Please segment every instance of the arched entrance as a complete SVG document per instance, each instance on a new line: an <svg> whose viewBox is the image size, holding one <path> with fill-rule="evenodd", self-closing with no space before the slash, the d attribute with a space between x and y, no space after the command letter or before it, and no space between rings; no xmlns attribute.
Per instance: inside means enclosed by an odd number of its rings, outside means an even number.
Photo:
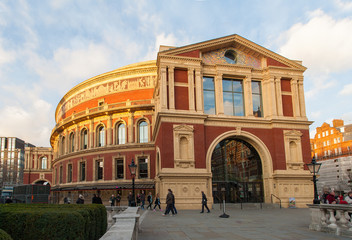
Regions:
<svg viewBox="0 0 352 240"><path fill-rule="evenodd" d="M214 149L211 158L212 184L212 188L214 200L214 203L221 202L224 198L226 202L236 203L239 202L264 202L263 177L262 163L259 155L255 148L248 142L242 139L234 137L228 137L217 144Z"/></svg>

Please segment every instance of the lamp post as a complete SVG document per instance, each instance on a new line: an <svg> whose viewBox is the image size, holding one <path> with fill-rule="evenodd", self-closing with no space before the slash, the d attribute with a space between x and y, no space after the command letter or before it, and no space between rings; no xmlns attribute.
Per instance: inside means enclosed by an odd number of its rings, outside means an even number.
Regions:
<svg viewBox="0 0 352 240"><path fill-rule="evenodd" d="M132 161L130 165L128 165L129 167L132 179L132 197L133 199L131 203L131 206L135 207L136 206L135 197L135 179L137 166L132 158Z"/></svg>
<svg viewBox="0 0 352 240"><path fill-rule="evenodd" d="M314 186L314 197L313 204L320 204L320 200L318 198L317 188L316 183L317 182L316 175L319 171L322 164L321 163L317 163L315 159L315 155L314 157L313 155L312 162L308 164L306 164L309 170L313 175L313 181L312 179Z"/></svg>

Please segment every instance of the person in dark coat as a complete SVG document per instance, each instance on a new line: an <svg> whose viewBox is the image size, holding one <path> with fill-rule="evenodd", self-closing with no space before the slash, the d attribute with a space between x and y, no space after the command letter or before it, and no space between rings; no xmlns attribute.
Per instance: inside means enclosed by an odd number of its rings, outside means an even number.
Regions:
<svg viewBox="0 0 352 240"><path fill-rule="evenodd" d="M132 206L133 203L134 205L134 198L131 191L130 193L129 191L129 194L127 198L128 198L128 206Z"/></svg>
<svg viewBox="0 0 352 240"><path fill-rule="evenodd" d="M168 189L168 193L166 199L166 204L167 206L164 214L163 214L164 216L169 214L170 210L172 212L172 216L174 216L175 215L173 206L174 204L174 196L171 190L172 189Z"/></svg>
<svg viewBox="0 0 352 240"><path fill-rule="evenodd" d="M204 207L208 210L208 214L210 211L207 205L207 199L205 193L202 191L201 190L202 196L202 211L199 213L204 213Z"/></svg>
<svg viewBox="0 0 352 240"><path fill-rule="evenodd" d="M83 195L80 194L79 197L76 202L78 204L84 204L84 199Z"/></svg>
<svg viewBox="0 0 352 240"><path fill-rule="evenodd" d="M147 209L150 208L151 211L152 209L153 199L152 198L152 194L150 191L147 197L148 204Z"/></svg>
<svg viewBox="0 0 352 240"><path fill-rule="evenodd" d="M120 206L121 196L118 194L120 193L118 193L115 199L116 199L116 206Z"/></svg>
<svg viewBox="0 0 352 240"><path fill-rule="evenodd" d="M145 193L143 189L140 196L141 205L141 209L144 209L145 201Z"/></svg>
<svg viewBox="0 0 352 240"><path fill-rule="evenodd" d="M109 200L109 203L112 205L110 206L115 206L116 197L115 197L113 193Z"/></svg>
<svg viewBox="0 0 352 240"><path fill-rule="evenodd" d="M156 208L158 206L160 211L162 211L160 204L161 204L160 200L159 193L156 194L154 205L155 203L154 208L154 212Z"/></svg>
<svg viewBox="0 0 352 240"><path fill-rule="evenodd" d="M102 201L100 197L95 194L93 194L92 203L93 204L102 204Z"/></svg>

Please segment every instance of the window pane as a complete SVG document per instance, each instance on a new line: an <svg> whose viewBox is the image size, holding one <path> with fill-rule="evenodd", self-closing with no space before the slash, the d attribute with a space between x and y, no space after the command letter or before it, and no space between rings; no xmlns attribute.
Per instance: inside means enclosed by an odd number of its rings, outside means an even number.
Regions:
<svg viewBox="0 0 352 240"><path fill-rule="evenodd" d="M223 79L222 83L223 91L232 92L232 80L227 79Z"/></svg>
<svg viewBox="0 0 352 240"><path fill-rule="evenodd" d="M235 113L234 115L237 116L244 116L243 97L242 93L235 93L234 96Z"/></svg>
<svg viewBox="0 0 352 240"><path fill-rule="evenodd" d="M139 124L139 141L140 143L144 143L148 142L148 126L146 122L144 121Z"/></svg>
<svg viewBox="0 0 352 240"><path fill-rule="evenodd" d="M252 93L259 94L261 94L260 83L261 82L256 81L252 81L251 86L252 84Z"/></svg>
<svg viewBox="0 0 352 240"><path fill-rule="evenodd" d="M261 96L259 95L254 95L252 96L253 104L253 115L257 117L262 117L261 102Z"/></svg>
<svg viewBox="0 0 352 240"><path fill-rule="evenodd" d="M214 90L214 78L210 77L203 77L203 89L206 90Z"/></svg>
<svg viewBox="0 0 352 240"><path fill-rule="evenodd" d="M139 178L148 178L148 166L147 159L142 158L140 159L139 160Z"/></svg>
<svg viewBox="0 0 352 240"><path fill-rule="evenodd" d="M242 81L234 80L233 83L233 92L241 92L241 93L243 92Z"/></svg>
<svg viewBox="0 0 352 240"><path fill-rule="evenodd" d="M80 179L81 181L85 181L85 162L81 162L80 165Z"/></svg>
<svg viewBox="0 0 352 240"><path fill-rule="evenodd" d="M215 100L214 91L204 91L204 113L209 114L214 114L216 113L215 108Z"/></svg>
<svg viewBox="0 0 352 240"><path fill-rule="evenodd" d="M224 114L227 115L234 115L233 112L234 108L233 101L233 97L232 93L223 92L225 93L223 93L224 105Z"/></svg>
<svg viewBox="0 0 352 240"><path fill-rule="evenodd" d="M104 127L100 127L99 130L99 145L98 145L99 147L104 146L105 146L105 131Z"/></svg>
<svg viewBox="0 0 352 240"><path fill-rule="evenodd" d="M120 160L116 160L116 178L119 179L123 179L124 177L124 169L123 160L119 159Z"/></svg>
<svg viewBox="0 0 352 240"><path fill-rule="evenodd" d="M124 124L120 124L118 127L118 144L125 144L126 142L125 135L126 137L125 130L125 126Z"/></svg>

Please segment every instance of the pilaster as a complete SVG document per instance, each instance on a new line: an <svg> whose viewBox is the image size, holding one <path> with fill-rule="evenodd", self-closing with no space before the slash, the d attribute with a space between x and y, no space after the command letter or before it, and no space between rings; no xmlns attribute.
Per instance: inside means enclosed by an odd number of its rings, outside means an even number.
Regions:
<svg viewBox="0 0 352 240"><path fill-rule="evenodd" d="M201 74L200 69L195 69L195 80L196 98L196 108L197 112L203 112L203 104L202 83Z"/></svg>
<svg viewBox="0 0 352 240"><path fill-rule="evenodd" d="M195 110L195 106L194 89L194 69L192 68L188 68L188 86L189 104L189 109L190 111L194 111Z"/></svg>
<svg viewBox="0 0 352 240"><path fill-rule="evenodd" d="M300 106L298 92L298 87L297 80L298 79L294 78L292 79L291 80L292 97L292 101L294 114L295 117L299 117L300 115Z"/></svg>
<svg viewBox="0 0 352 240"><path fill-rule="evenodd" d="M218 115L223 115L224 113L223 96L222 79L222 73L218 73L215 78L214 80L215 90L215 97L216 111Z"/></svg>
<svg viewBox="0 0 352 240"><path fill-rule="evenodd" d="M89 137L89 148L94 148L94 121L92 118L90 121Z"/></svg>
<svg viewBox="0 0 352 240"><path fill-rule="evenodd" d="M128 143L133 143L134 141L133 133L134 127L134 114L133 112L129 112L128 121Z"/></svg>
<svg viewBox="0 0 352 240"><path fill-rule="evenodd" d="M169 101L169 108L170 110L174 110L175 108L174 84L174 68L173 66L169 66L168 69L168 79Z"/></svg>
<svg viewBox="0 0 352 240"><path fill-rule="evenodd" d="M253 116L253 101L252 97L251 80L251 76L247 75L243 82L243 89L245 109L245 116Z"/></svg>
<svg viewBox="0 0 352 240"><path fill-rule="evenodd" d="M300 109L300 113L302 117L306 117L306 116L305 99L304 94L303 79L298 79L298 91L299 99Z"/></svg>
<svg viewBox="0 0 352 240"><path fill-rule="evenodd" d="M162 111L167 109L167 82L166 71L166 67L161 67L161 81L160 88L161 108Z"/></svg>
<svg viewBox="0 0 352 240"><path fill-rule="evenodd" d="M112 134L113 136L112 127L112 117L113 116L109 115L107 120L107 144L108 146L112 145Z"/></svg>
<svg viewBox="0 0 352 240"><path fill-rule="evenodd" d="M275 83L276 95L275 93L276 97L277 107L277 112L279 116L283 116L283 109L282 102L281 85L281 77L275 77Z"/></svg>

